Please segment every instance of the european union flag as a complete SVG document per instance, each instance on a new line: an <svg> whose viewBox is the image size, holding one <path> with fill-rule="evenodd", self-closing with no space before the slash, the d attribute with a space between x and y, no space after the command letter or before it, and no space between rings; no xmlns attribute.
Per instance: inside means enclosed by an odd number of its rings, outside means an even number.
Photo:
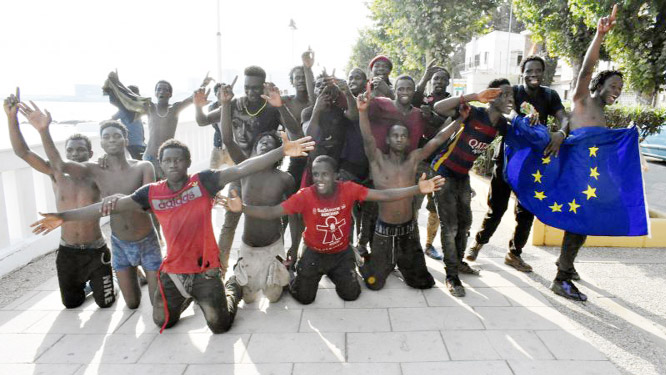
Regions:
<svg viewBox="0 0 666 375"><path fill-rule="evenodd" d="M504 175L522 205L547 225L579 234L613 236L638 236L648 234L648 217L644 191L638 141L639 133L635 127L623 129L610 129L599 127L580 128L573 131L563 143L557 157L544 157L543 152L549 141L549 133L545 125L530 126L527 117L515 117L505 139L505 155L506 159Z"/></svg>

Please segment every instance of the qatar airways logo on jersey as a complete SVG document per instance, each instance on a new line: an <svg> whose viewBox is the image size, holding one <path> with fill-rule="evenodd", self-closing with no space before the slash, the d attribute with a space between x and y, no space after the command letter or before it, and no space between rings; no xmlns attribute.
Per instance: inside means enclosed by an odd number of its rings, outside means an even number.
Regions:
<svg viewBox="0 0 666 375"><path fill-rule="evenodd" d="M473 153L477 155L480 154L484 153L489 146L489 144L484 142L482 142L476 139L473 138L468 141L468 144L471 148Z"/></svg>
<svg viewBox="0 0 666 375"><path fill-rule="evenodd" d="M155 210L167 210L179 207L193 200L203 196L200 186L196 184L174 197L162 199L152 199L152 205Z"/></svg>

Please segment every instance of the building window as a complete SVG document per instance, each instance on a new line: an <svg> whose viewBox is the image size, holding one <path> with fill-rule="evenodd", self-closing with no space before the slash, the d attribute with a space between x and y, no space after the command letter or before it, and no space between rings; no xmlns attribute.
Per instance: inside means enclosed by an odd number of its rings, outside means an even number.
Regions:
<svg viewBox="0 0 666 375"><path fill-rule="evenodd" d="M474 58L474 66L476 67L480 65L480 54L476 54Z"/></svg>
<svg viewBox="0 0 666 375"><path fill-rule="evenodd" d="M517 57L516 62L516 66L520 66L521 62L522 62L523 56L522 54L518 54Z"/></svg>
<svg viewBox="0 0 666 375"><path fill-rule="evenodd" d="M568 100L568 98L569 90L565 89L564 92L564 100Z"/></svg>
<svg viewBox="0 0 666 375"><path fill-rule="evenodd" d="M484 52L484 64L486 65L488 64L488 60L489 52Z"/></svg>

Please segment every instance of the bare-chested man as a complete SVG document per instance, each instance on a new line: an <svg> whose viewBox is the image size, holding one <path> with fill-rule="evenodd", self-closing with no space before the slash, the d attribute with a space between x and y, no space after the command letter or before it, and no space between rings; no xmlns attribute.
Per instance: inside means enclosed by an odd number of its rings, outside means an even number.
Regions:
<svg viewBox="0 0 666 375"><path fill-rule="evenodd" d="M280 300L284 287L289 281L289 275L287 270L277 258L286 259L280 219L263 220L247 216L245 220L241 246L239 250L239 259L234 269L237 280L243 291L243 300L247 303L252 303L262 291L271 303ZM282 141L275 131L269 131L259 134L252 145L243 144L243 148L235 139L244 136L243 127L233 125L231 114L232 86L222 85L218 96L221 107L221 118L223 139L233 161L238 164L253 156L262 155L281 146ZM244 203L254 205L275 205L283 201L296 190L294 181L291 175L278 169L279 163L273 168L266 169L241 179L242 199Z"/></svg>
<svg viewBox="0 0 666 375"><path fill-rule="evenodd" d="M157 179L162 179L164 176L157 159L157 152L160 145L165 141L174 137L178 123L178 119L180 112L188 106L192 104L193 100L192 96L170 105L169 101L173 93L172 85L168 81L160 80L155 87L155 97L158 99L156 104L151 101L147 102L146 112L148 116L149 136L147 145L142 159L149 161L153 164ZM117 73L113 72L109 74L109 80L119 86L123 87L118 78ZM212 79L206 75L201 87L205 87ZM128 89L121 92L131 95L131 91Z"/></svg>
<svg viewBox="0 0 666 375"><path fill-rule="evenodd" d="M49 129L51 118L36 107L22 106L31 123L40 134L45 150L54 170L79 178L87 178L93 180L100 189L102 198L117 194L130 194L140 186L156 181L151 163L145 161L127 160L125 150L128 140L127 130L120 122L113 120L103 122L100 127L101 145L106 153L105 168L96 163L72 161L64 161L55 147ZM157 271L161 264L162 258L158 238L149 215L142 212L129 212L111 216L113 266L117 275L120 289L127 305L132 310L140 305L141 293L137 272L137 266L141 265L146 273L151 301L157 287Z"/></svg>
<svg viewBox="0 0 666 375"><path fill-rule="evenodd" d="M81 305L85 299L84 289L86 282L90 281L95 301L99 307L110 307L115 301L114 285L112 279L111 254L106 244L99 225L99 218L68 223L62 227L60 243L56 260L56 268L62 303L67 308L75 308ZM81 207L98 202L100 198L100 191L94 180L90 176L78 177L63 173L57 170L45 159L30 150L21 133L18 123L17 113L20 109L20 96L18 87L15 95L10 95L4 102L4 108L8 118L10 141L16 155L25 161L34 169L49 176L52 182L58 210L66 210ZM93 154L90 139L80 134L74 134L68 138L65 144L67 159L76 162L87 162Z"/></svg>
<svg viewBox="0 0 666 375"><path fill-rule="evenodd" d="M290 81L296 91L296 95L282 96L283 103L287 107L298 123L301 123L301 114L303 110L314 103L314 76L312 72L312 67L314 64L314 51L308 50L302 54L302 65L292 68L289 75Z"/></svg>
<svg viewBox="0 0 666 375"><path fill-rule="evenodd" d="M435 283L432 275L428 272L418 233L415 229L416 224L413 198L409 197L404 199L380 203L370 255L360 270L369 289L378 290L384 287L387 278L397 265L407 285L415 288L424 289L432 287ZM417 166L447 140L460 125L460 121L453 122L442 130L421 148L409 151L409 128L399 122L390 128L385 141L388 145L388 154L379 150L371 130L368 109L370 100L370 86L365 93L356 97L360 118L360 127L363 138L365 151L370 163L370 173L376 189L381 190L406 187L413 184Z"/></svg>
<svg viewBox="0 0 666 375"><path fill-rule="evenodd" d="M276 131L280 124L284 126L292 139L294 134L301 134L300 126L287 107L283 105L279 92L274 85L266 82L266 72L259 66L250 66L245 69L244 89L245 96L233 99L230 103L232 125L236 134L235 140L241 148L250 149L257 135L267 131ZM222 274L225 275L228 267L228 260L236 228L241 214L227 211L218 241L221 262ZM198 104L196 110L196 120L199 126L221 121L221 107L206 114ZM230 183L229 189L241 192L240 181ZM194 93L198 103L205 102L197 97L203 96L205 98L206 93L201 89ZM231 85L232 88L237 80L237 76Z"/></svg>
<svg viewBox="0 0 666 375"><path fill-rule="evenodd" d="M569 123L570 132L584 127L603 127L607 126L604 114L604 106L613 104L622 92L623 84L623 77L620 71L602 71L592 80L595 67L599 59L599 53L604 36L613 28L616 22L617 5L615 5L610 16L601 18L598 22L597 32L587 51L577 80ZM577 287L573 284L572 279L577 273L574 267L574 262L578 252L586 240L587 236L566 231L564 237L559 258L557 262L558 272L550 288L555 293L570 299L583 301L587 300L587 296L579 291Z"/></svg>

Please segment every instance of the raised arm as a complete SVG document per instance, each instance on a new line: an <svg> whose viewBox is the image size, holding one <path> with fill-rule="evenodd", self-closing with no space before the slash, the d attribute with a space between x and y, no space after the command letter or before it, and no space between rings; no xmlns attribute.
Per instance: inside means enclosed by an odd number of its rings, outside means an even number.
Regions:
<svg viewBox="0 0 666 375"><path fill-rule="evenodd" d="M33 229L33 233L44 235L61 226L65 221L82 221L98 219L103 216L102 211L103 202L99 202L94 204L80 208L65 211L57 213L40 213L44 218L32 224ZM111 214L132 211L143 211L142 207L129 196L125 196L117 201L114 207L111 211Z"/></svg>
<svg viewBox="0 0 666 375"><path fill-rule="evenodd" d="M270 167L276 163L285 156L298 157L303 156L307 156L307 152L311 151L314 147L314 142L310 142L310 137L306 137L293 141L289 141L285 133L281 133L283 145L280 147L262 155L247 159L241 163L222 170L215 171L218 178L218 187L221 189L228 183L242 178Z"/></svg>
<svg viewBox="0 0 666 375"><path fill-rule="evenodd" d="M233 135L232 126L233 126L231 112L232 112L231 103L234 96L233 91L233 87L237 80L237 75L232 82L231 85L221 84L218 90L218 101L220 104L220 129L223 143L226 146L231 158L235 164L238 164L249 158L236 142Z"/></svg>
<svg viewBox="0 0 666 375"><path fill-rule="evenodd" d="M361 133L366 156L370 162L374 161L380 157L380 152L376 145L376 141L374 136L371 131L371 127L368 112L369 105L371 100L371 96L370 83L367 83L368 89L363 93L358 95L356 99L357 103L356 103L359 113L359 126Z"/></svg>
<svg viewBox="0 0 666 375"><path fill-rule="evenodd" d="M206 126L211 124L206 121L206 115L203 111L203 107L209 103L208 96L210 94L210 90L206 90L205 88L199 88L194 92L193 97L193 102L195 106L195 117L196 121L199 126Z"/></svg>
<svg viewBox="0 0 666 375"><path fill-rule="evenodd" d="M425 173L423 173L419 180L419 184L408 187L381 190L369 189L366 200L371 201L391 201L403 199L419 194L426 194L431 193L440 189L444 182L444 178L440 176L436 176L430 179L426 179Z"/></svg>
<svg viewBox="0 0 666 375"><path fill-rule="evenodd" d="M459 97L449 97L434 104L434 111L441 116L452 117L455 115L457 107L461 104L476 101L483 103L488 103L489 101L494 99L501 94L501 88L490 88L484 90L479 93L466 94Z"/></svg>
<svg viewBox="0 0 666 375"><path fill-rule="evenodd" d="M51 122L51 114L47 111L43 112L34 102L30 101L32 108L24 103L19 103L19 111L28 119L30 123L39 133L46 153L50 163L51 167L54 172L64 173L79 177L85 176L89 171L86 164L74 162L67 162L62 159L53 140L49 130L49 126Z"/></svg>
<svg viewBox="0 0 666 375"><path fill-rule="evenodd" d="M352 121L358 120L359 116L359 112L357 106L356 99L350 89L347 82L341 79L333 79L335 80L331 83L340 90L344 96L346 101L347 107L344 113L346 118Z"/></svg>
<svg viewBox="0 0 666 375"><path fill-rule="evenodd" d="M9 132L10 142L14 151L15 155L27 162L31 167L40 172L49 175L53 176L53 170L47 161L37 154L30 150L20 130L17 114L19 109L20 97L20 91L17 86L15 95L11 95L5 99L3 107L7 115Z"/></svg>
<svg viewBox="0 0 666 375"><path fill-rule="evenodd" d="M294 139L303 137L303 132L298 122L289 110L284 104L278 88L272 83L268 82L264 84L264 93L261 97L266 100L268 104L278 109L281 123L285 128L289 134L290 138Z"/></svg>
<svg viewBox="0 0 666 375"><path fill-rule="evenodd" d="M616 22L617 4L614 4L611 15L607 17L602 17L598 22L597 31L585 55L582 66L579 73L573 98L573 101L576 102L585 100L591 96L589 86L597 63L599 59L600 48L604 37L614 26Z"/></svg>
<svg viewBox="0 0 666 375"><path fill-rule="evenodd" d="M459 130L462 123L469 114L469 107L467 107L467 114L463 116L463 114L454 121L449 123L445 122L437 134L431 139L421 148L415 150L410 153L410 157L414 157L417 160L423 160L432 154L457 131Z"/></svg>
<svg viewBox="0 0 666 375"><path fill-rule="evenodd" d="M427 66L423 76L417 85L415 92L415 96L423 97L424 92L426 87L428 83L432 78L435 73L442 68L436 67L434 58Z"/></svg>
<svg viewBox="0 0 666 375"><path fill-rule="evenodd" d="M315 82L314 75L312 71L312 68L314 64L314 52L309 47L308 50L301 55L302 59L307 91L308 95L308 101L310 105L314 105L315 99L314 88Z"/></svg>
<svg viewBox="0 0 666 375"><path fill-rule="evenodd" d="M194 97L196 93L198 90L195 93L186 98L181 101L177 102L173 104L173 108L176 113L178 113L189 106L190 105L194 103ZM213 79L210 77L208 72L199 88L200 89L205 89L208 85ZM199 125L202 126L204 125Z"/></svg>

